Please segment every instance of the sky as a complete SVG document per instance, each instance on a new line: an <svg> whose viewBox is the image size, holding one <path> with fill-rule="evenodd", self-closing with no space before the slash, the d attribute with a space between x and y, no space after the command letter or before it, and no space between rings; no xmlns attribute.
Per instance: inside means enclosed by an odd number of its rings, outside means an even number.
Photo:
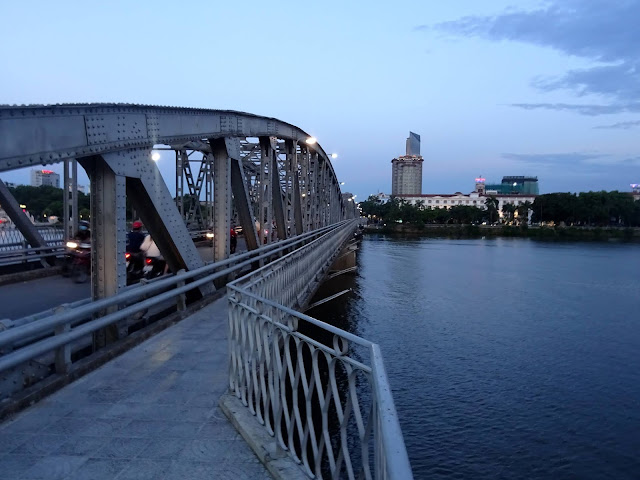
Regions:
<svg viewBox="0 0 640 480"><path fill-rule="evenodd" d="M238 110L282 119L316 136L326 151L340 154L332 163L344 189L364 200L371 193L391 191L391 159L403 154L409 130L422 135L423 193L470 192L476 176L499 182L503 175L538 175L540 192L629 189L629 183L640 183L640 30L640 0L592 0L508 1L504 0L394 1L253 2L131 0L106 2L21 0L0 2L0 104L36 104L114 102ZM173 192L174 156L165 151L158 165ZM4 181L29 183L28 170L2 173Z"/></svg>

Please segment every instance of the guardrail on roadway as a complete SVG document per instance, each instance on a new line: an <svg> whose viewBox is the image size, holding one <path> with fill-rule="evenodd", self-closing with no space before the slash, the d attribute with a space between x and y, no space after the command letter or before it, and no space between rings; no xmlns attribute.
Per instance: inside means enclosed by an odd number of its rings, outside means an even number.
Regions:
<svg viewBox="0 0 640 480"><path fill-rule="evenodd" d="M296 311L292 307L300 307L305 290L313 287L328 269L353 230L334 230L258 270L228 284L229 310L230 388L277 442L303 469L310 478L353 478L411 480L412 473L379 346L369 341Z"/></svg>
<svg viewBox="0 0 640 480"><path fill-rule="evenodd" d="M5 266L29 262L39 261L45 258L53 256L59 257L65 253L62 231L53 227L45 227L39 230L50 246L46 247L27 247L28 243L24 239L18 230L6 230L0 231L0 233L9 233L9 236L2 240L17 240L6 243L0 243L0 267ZM207 237L212 233L208 230L198 230L189 232L194 242L201 241L211 241L212 237Z"/></svg>

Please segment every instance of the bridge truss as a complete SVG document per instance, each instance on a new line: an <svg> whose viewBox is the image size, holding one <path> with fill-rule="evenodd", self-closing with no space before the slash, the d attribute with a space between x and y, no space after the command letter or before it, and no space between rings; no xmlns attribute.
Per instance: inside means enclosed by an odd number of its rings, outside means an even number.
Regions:
<svg viewBox="0 0 640 480"><path fill-rule="evenodd" d="M92 244L92 298L97 299L116 294L125 287L126 199L130 201L173 271L196 269L203 264L187 231L187 225L213 230L214 262L229 257L229 231L233 218L242 227L249 250L276 240L283 240L355 216L353 205L344 201L335 172L325 150L300 128L273 118L232 111L116 104L68 104L51 106L0 107L0 172L32 166L65 162L65 181L74 193L77 173L76 160L90 177ZM23 213L4 185L0 183L0 202L32 247L43 247L47 244ZM172 197L151 155L154 147L174 150L176 158L176 200ZM73 222L67 222L67 232L74 230L77 219L77 202L66 192L64 198L65 216L71 215ZM197 171L190 165L196 160Z"/></svg>

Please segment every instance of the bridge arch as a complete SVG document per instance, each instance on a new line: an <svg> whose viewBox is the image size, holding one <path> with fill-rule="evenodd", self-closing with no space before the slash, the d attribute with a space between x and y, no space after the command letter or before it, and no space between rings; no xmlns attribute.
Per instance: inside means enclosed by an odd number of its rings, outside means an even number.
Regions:
<svg viewBox="0 0 640 480"><path fill-rule="evenodd" d="M173 270L199 268L202 262L191 240L181 214L150 155L153 146L163 144L176 151L176 161L183 175L189 152L200 152L207 157L203 175L211 180L215 261L228 257L232 198L250 250L271 241L272 236L265 232L275 224L278 238L282 239L337 222L354 215L343 200L340 185L328 155L318 143L306 143L311 136L300 128L277 119L237 111L121 104L63 104L48 106L0 106L0 172L38 165L77 161L86 169L91 181L93 248L93 299L113 295L125 286L124 254L126 233L125 214L126 197L130 199ZM44 242L11 201L3 184L0 188L0 203L8 205L9 213L33 246L43 246Z"/></svg>

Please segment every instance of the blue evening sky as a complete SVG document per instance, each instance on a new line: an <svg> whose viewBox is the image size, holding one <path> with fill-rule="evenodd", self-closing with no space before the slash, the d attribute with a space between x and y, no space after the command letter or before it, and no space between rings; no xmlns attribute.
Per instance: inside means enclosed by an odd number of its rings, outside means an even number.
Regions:
<svg viewBox="0 0 640 480"><path fill-rule="evenodd" d="M534 1L478 0L422 1L227 2L207 1L39 1L1 2L0 59L0 103L120 102L239 110L280 118L314 134L327 151L340 153L333 165L346 190L358 194L358 201L376 191L391 191L391 158L403 153L409 129L422 136L423 193L469 192L477 175L499 181L503 175L538 175L541 192L628 189L630 183L640 182L640 28L640 1L568 0ZM173 156L163 152L160 167L173 190ZM29 183L28 170L1 174L4 180Z"/></svg>

